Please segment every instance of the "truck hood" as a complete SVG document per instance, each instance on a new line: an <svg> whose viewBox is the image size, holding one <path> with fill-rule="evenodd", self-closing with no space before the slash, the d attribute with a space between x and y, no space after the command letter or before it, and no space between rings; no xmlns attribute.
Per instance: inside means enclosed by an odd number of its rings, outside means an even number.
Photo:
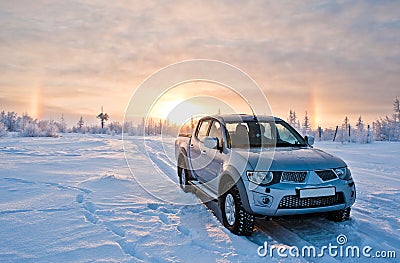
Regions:
<svg viewBox="0 0 400 263"><path fill-rule="evenodd" d="M246 160L247 159L249 163L253 168L255 170L261 170L265 171L269 170L274 171L296 171L319 170L329 169L347 166L344 161L337 157L315 148L286 148L276 148L275 151L272 149L262 149L258 148L250 149L233 149L234 153L239 155Z"/></svg>

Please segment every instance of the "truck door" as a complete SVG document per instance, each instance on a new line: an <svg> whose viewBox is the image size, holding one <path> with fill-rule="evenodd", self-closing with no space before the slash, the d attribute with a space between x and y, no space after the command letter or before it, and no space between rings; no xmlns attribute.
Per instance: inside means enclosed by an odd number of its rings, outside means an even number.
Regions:
<svg viewBox="0 0 400 263"><path fill-rule="evenodd" d="M204 182L205 170L206 166L208 165L206 152L204 150L203 138L207 136L210 125L212 121L211 119L206 119L200 121L195 132L190 141L189 148L189 153L191 165L191 168L195 174L195 175L199 180Z"/></svg>
<svg viewBox="0 0 400 263"><path fill-rule="evenodd" d="M221 171L223 162L222 158L223 153L220 153L224 143L222 125L215 119L211 124L208 134L209 137L213 137L218 139L218 149L213 149L207 148L203 150L206 152L206 157L208 164L205 168L203 175L204 180L207 181L209 186L215 190L217 190L218 185L217 178Z"/></svg>

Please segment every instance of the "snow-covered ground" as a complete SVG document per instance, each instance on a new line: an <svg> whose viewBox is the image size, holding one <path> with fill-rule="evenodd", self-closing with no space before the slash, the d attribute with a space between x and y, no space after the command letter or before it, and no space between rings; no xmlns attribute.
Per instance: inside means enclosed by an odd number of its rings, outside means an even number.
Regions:
<svg viewBox="0 0 400 263"><path fill-rule="evenodd" d="M144 145L141 137L128 137L124 144L129 166L136 178L132 177L124 158L123 141L118 136L110 136L66 134L59 138L0 138L0 262L228 262L283 261L277 254L263 258L258 256L257 249L267 241L269 245L284 246L314 246L319 248L330 243L337 245L336 237L341 234L346 235L348 245L364 247L368 245L375 251L396 251L396 257L400 258L400 143L353 144L317 143L316 147L324 149L341 157L349 164L357 184L358 197L352 212L352 221L336 224L316 215L293 218L278 218L271 221L257 220L257 229L251 237L240 237L233 235L222 226L214 215L191 194L184 194L176 184L175 165L173 159L173 147L171 138L163 146L159 137L150 138ZM286 260L301 262L319 260L314 258L294 258L289 256ZM325 256L323 261L338 262L344 258ZM375 259L379 262L395 262L396 259ZM361 260L349 258L343 261L352 262Z"/></svg>

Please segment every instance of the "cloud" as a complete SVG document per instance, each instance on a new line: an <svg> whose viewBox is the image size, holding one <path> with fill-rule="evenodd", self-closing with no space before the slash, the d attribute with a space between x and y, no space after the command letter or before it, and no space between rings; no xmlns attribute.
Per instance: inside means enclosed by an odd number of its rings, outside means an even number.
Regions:
<svg viewBox="0 0 400 263"><path fill-rule="evenodd" d="M47 107L56 106L71 112L83 105L89 111L97 112L99 104L106 106L120 119L131 94L137 85L150 74L164 66L186 59L199 58L219 59L239 67L251 75L265 91L275 112L280 115L286 115L289 109L306 110L313 106L309 97L314 96L324 105L329 105L336 114L335 122L341 121L343 115L353 112L366 112L371 120L386 113L400 86L400 50L398 46L400 38L400 3L396 1L337 2L253 1L244 2L220 1L211 2L193 1L154 2L132 1L115 2L105 1L39 1L3 1L0 5L0 70L0 95L15 103L15 110L21 110L19 101L28 99L15 89L22 86L26 90L40 86L47 97L42 102L45 116Z"/></svg>

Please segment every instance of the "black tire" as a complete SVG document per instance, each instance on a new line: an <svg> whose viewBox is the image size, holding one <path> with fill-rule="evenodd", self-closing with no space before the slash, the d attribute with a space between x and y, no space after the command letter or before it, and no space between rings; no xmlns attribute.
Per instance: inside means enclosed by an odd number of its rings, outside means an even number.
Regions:
<svg viewBox="0 0 400 263"><path fill-rule="evenodd" d="M190 173L186 167L187 167L184 161L180 161L178 165L177 169L179 180L180 187L181 187L184 192L192 192L192 185L189 184L189 180L191 179Z"/></svg>
<svg viewBox="0 0 400 263"><path fill-rule="evenodd" d="M342 222L346 221L350 219L350 215L351 209L349 206L348 208L340 210L334 211L327 213L327 219L336 222Z"/></svg>
<svg viewBox="0 0 400 263"><path fill-rule="evenodd" d="M241 199L239 191L235 185L232 187L219 198L219 203L222 216L223 223L225 227L233 233L237 235L244 236L248 236L252 234L255 222L255 218L254 215L249 213L244 210ZM226 203L229 203L229 199L233 199L234 205L234 211L228 212L226 207ZM228 218L229 214L233 214L234 219Z"/></svg>

